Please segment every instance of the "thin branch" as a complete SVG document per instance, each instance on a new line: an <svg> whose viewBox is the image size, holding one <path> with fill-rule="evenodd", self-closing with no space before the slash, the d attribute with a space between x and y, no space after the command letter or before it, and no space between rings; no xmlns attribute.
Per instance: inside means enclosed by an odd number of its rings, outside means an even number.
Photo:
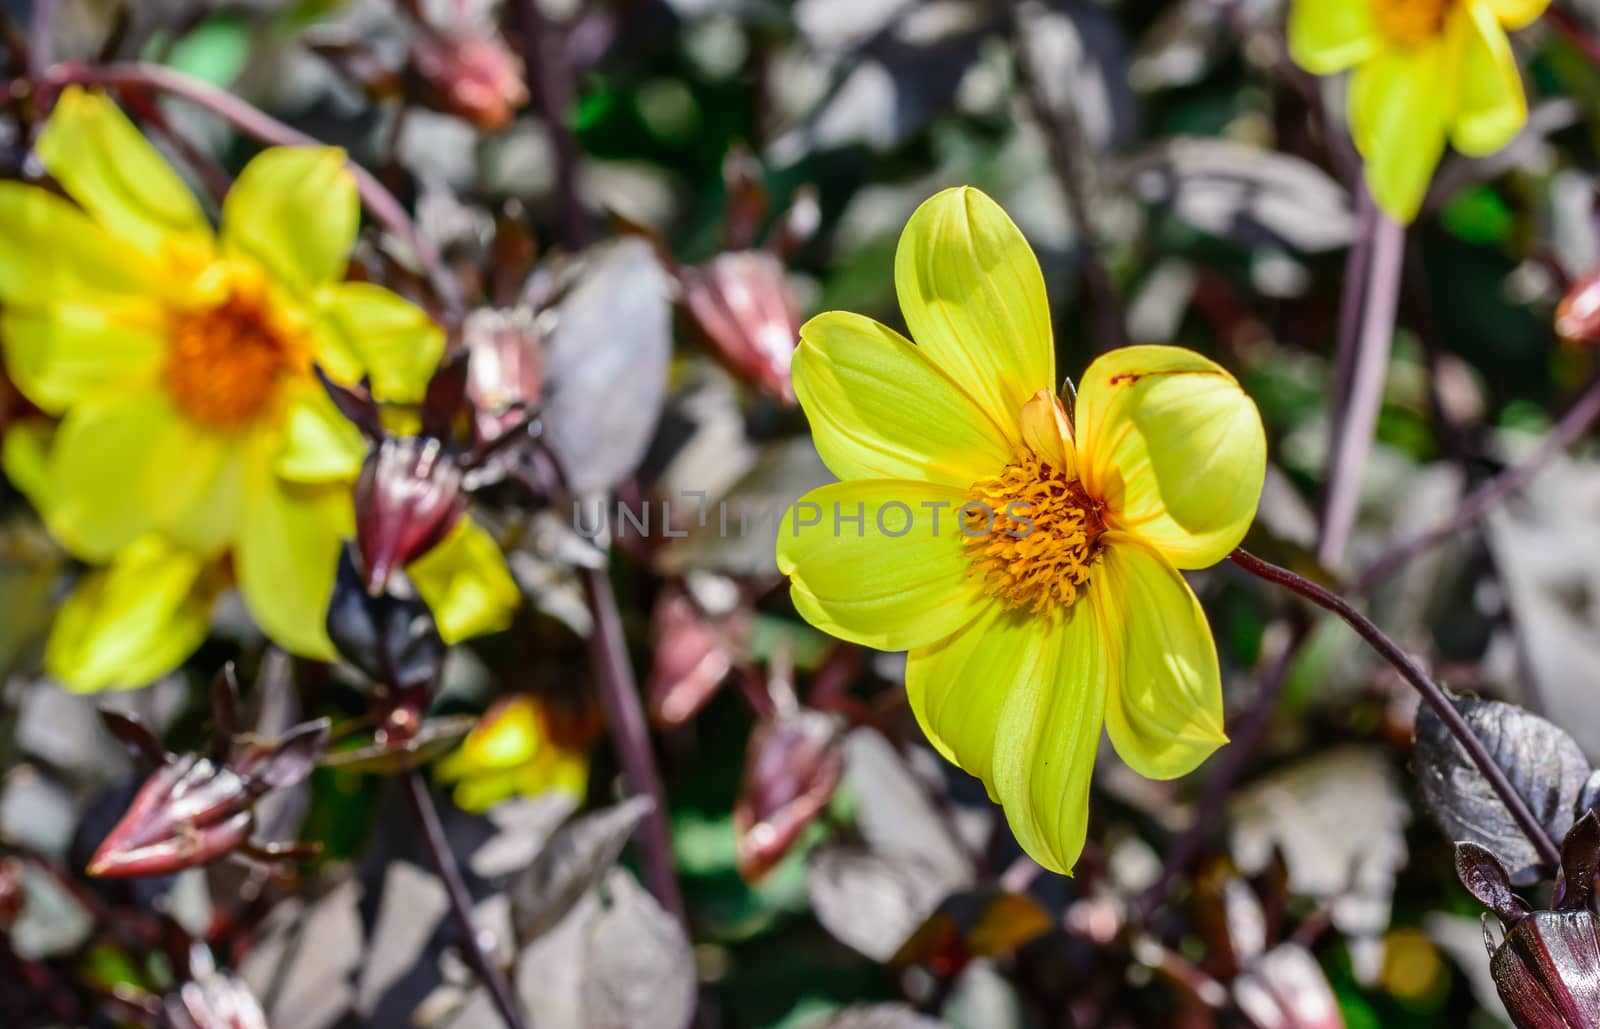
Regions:
<svg viewBox="0 0 1600 1029"><path fill-rule="evenodd" d="M51 67L41 79L54 89L73 84L154 90L176 96L203 108L231 123L241 132L271 146L321 146L320 141L285 124L230 93L168 67L132 62L92 66L77 62L65 62ZM457 282L448 274L432 244L422 236L402 204L372 173L351 159L348 164L355 179L361 200L373 217L410 248L425 271L452 327L460 321L462 301Z"/></svg>
<svg viewBox="0 0 1600 1029"><path fill-rule="evenodd" d="M1029 60L1024 19L1019 5L1015 18L1015 60L1019 82L1031 113L1039 125L1078 237L1079 249L1083 256L1082 273L1098 326L1098 347L1105 349L1120 348L1129 344L1126 316L1112 280L1095 239L1087 181L1086 151L1089 145L1085 131L1070 101L1052 106Z"/></svg>
<svg viewBox="0 0 1600 1029"><path fill-rule="evenodd" d="M1341 618L1401 674L1442 721L1495 792L1550 870L1558 869L1560 860L1557 846L1517 792L1441 687L1430 678L1409 654L1341 596L1288 570L1260 559L1242 549L1236 549L1230 557L1235 564L1259 578L1291 590Z"/></svg>
<svg viewBox="0 0 1600 1029"><path fill-rule="evenodd" d="M570 250L579 250L593 240L593 227L582 202L578 179L580 150L576 136L567 120L576 98L575 74L564 41L554 29L537 0L517 0L514 7L520 33L522 54L528 75L534 79L533 92L540 119L550 139L554 163L556 199L559 206L559 226L563 245Z"/></svg>
<svg viewBox="0 0 1600 1029"><path fill-rule="evenodd" d="M1371 563L1352 584L1351 591L1360 595L1368 592L1397 572L1414 558L1473 526L1506 498L1520 491L1552 461L1585 434L1600 418L1600 378L1596 378L1558 421L1536 451L1520 464L1509 467L1468 494L1450 519L1431 529L1393 545Z"/></svg>
<svg viewBox="0 0 1600 1029"><path fill-rule="evenodd" d="M579 568L578 572L594 621L590 639L591 656L598 692L629 793L651 797L655 804L639 830L638 840L646 883L659 902L682 922L686 919L672 855L665 790L656 766L634 672L628 658L616 599L605 568Z"/></svg>
<svg viewBox="0 0 1600 1029"><path fill-rule="evenodd" d="M406 793L421 831L424 845L447 893L452 913L462 938L462 953L485 986L508 1029L527 1029L527 1022L506 977L483 947L472 917L472 901L442 826L426 783L418 772L412 771L405 774Z"/></svg>
<svg viewBox="0 0 1600 1029"><path fill-rule="evenodd" d="M1403 265L1405 229L1371 205L1364 210L1363 226L1373 237L1365 294L1362 302L1343 312L1347 317L1358 309L1361 313L1360 328L1349 376L1349 394L1338 421L1331 426L1329 475L1326 484L1318 558L1327 567L1339 566L1353 531L1360 502L1362 476L1370 457L1388 371Z"/></svg>
<svg viewBox="0 0 1600 1029"><path fill-rule="evenodd" d="M40 87L54 58L54 46L58 17L58 0L33 0L30 8L27 41L27 71L36 88ZM45 97L40 97L40 117L46 108Z"/></svg>

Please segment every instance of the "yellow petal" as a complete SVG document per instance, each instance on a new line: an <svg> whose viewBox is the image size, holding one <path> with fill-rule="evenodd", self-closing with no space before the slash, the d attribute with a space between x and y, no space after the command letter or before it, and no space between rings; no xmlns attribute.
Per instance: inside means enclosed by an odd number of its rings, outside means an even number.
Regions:
<svg viewBox="0 0 1600 1029"><path fill-rule="evenodd" d="M55 431L55 426L45 419L31 418L11 424L0 436L0 455L6 477L17 490L25 496L37 512L44 513L52 508L54 499L50 471L50 451Z"/></svg>
<svg viewBox="0 0 1600 1029"><path fill-rule="evenodd" d="M1445 148L1447 123L1456 98L1450 95L1445 45L1439 41L1411 49L1395 47L1383 49L1356 69L1350 82L1349 117L1354 140L1365 161L1365 178L1377 205L1394 220L1405 225L1414 220Z"/></svg>
<svg viewBox="0 0 1600 1029"><path fill-rule="evenodd" d="M250 257L268 269L280 282L300 292L341 279L359 226L359 204L354 177L349 170L344 152L336 148L282 147L265 150L245 167L223 202L222 239L229 253Z"/></svg>
<svg viewBox="0 0 1600 1029"><path fill-rule="evenodd" d="M456 768L448 774L455 775L467 769L483 770L515 767L532 761L541 748L551 746L545 736L543 722L534 700L524 696L495 706L489 710L463 742Z"/></svg>
<svg viewBox="0 0 1600 1029"><path fill-rule="evenodd" d="M242 595L254 619L268 637L296 655L329 661L334 653L325 628L327 609L333 588L342 539L353 533L353 515L349 486L292 484L270 473L270 453L260 447L247 466L245 499L236 549L236 570Z"/></svg>
<svg viewBox="0 0 1600 1029"><path fill-rule="evenodd" d="M841 479L882 478L925 480L963 488L999 472L1011 459L1013 446L1007 434L965 391L930 361L927 351L871 319L844 312L830 312L812 319L803 328L791 371L796 393L809 419L817 449L830 470Z"/></svg>
<svg viewBox="0 0 1600 1029"><path fill-rule="evenodd" d="M50 470L53 505L47 516L51 531L77 556L100 562L148 531L165 530L194 550L213 552L231 536L238 500L238 481L229 465L235 456L232 439L199 430L176 413L163 390L147 390L108 402L77 406L68 414L56 436Z"/></svg>
<svg viewBox="0 0 1600 1029"><path fill-rule="evenodd" d="M1227 740L1223 732L1223 700L1215 645L1203 610L1182 576L1158 554L1134 541L1107 537L1107 547L1091 582L1087 602L1094 608L1111 651L1111 684L1105 720L1112 743L1126 763L1143 776L1168 780L1190 773Z"/></svg>
<svg viewBox="0 0 1600 1029"><path fill-rule="evenodd" d="M906 672L906 687L910 706L929 741L949 761L988 784L994 782L993 763L997 726L1009 695L1054 673L1054 651L1046 663L1048 636L1039 630L1040 622L1023 612L1007 611L1001 603L992 600L982 608L975 621L933 645L910 651Z"/></svg>
<svg viewBox="0 0 1600 1029"><path fill-rule="evenodd" d="M112 234L155 256L167 242L210 248L211 228L192 192L162 156L107 97L74 87L63 92L38 141L36 151L48 171L76 201Z"/></svg>
<svg viewBox="0 0 1600 1029"><path fill-rule="evenodd" d="M825 486L806 495L785 513L778 529L777 559L780 570L791 579L791 596L798 611L814 626L842 639L883 650L911 649L939 641L972 621L986 602L964 552L958 511L970 499L965 491L926 483L891 480L860 480Z"/></svg>
<svg viewBox="0 0 1600 1029"><path fill-rule="evenodd" d="M464 811L479 814L485 813L498 804L517 795L520 791L522 779L519 769L506 769L471 776L461 781L452 792L452 798L456 805Z"/></svg>
<svg viewBox="0 0 1600 1029"><path fill-rule="evenodd" d="M1509 30L1517 30L1526 27L1538 18L1548 8L1550 0L1483 0L1503 26Z"/></svg>
<svg viewBox="0 0 1600 1029"><path fill-rule="evenodd" d="M167 341L152 327L153 318L143 326L115 317L102 308L76 303L61 303L49 307L8 309L0 317L0 335L5 341L6 368L13 381L30 400L45 411L59 415L73 404L92 401L109 393L128 392L154 387L167 351Z"/></svg>
<svg viewBox="0 0 1600 1029"><path fill-rule="evenodd" d="M503 551L490 533L468 516L463 518L445 539L406 568L407 574L432 612L443 640L449 644L508 628L522 599L521 593L506 564Z"/></svg>
<svg viewBox="0 0 1600 1029"><path fill-rule="evenodd" d="M1022 409L1020 421L1022 437L1027 446L1047 464L1069 478L1078 478L1078 467L1073 428L1059 399L1048 390L1040 390Z"/></svg>
<svg viewBox="0 0 1600 1029"><path fill-rule="evenodd" d="M1138 346L1119 349L1096 360L1085 373L1076 408L1080 471L1088 494L1106 506L1107 524L1141 537L1179 568L1202 568L1218 562L1239 544L1255 515L1264 481L1266 442L1258 409L1230 374L1209 359L1183 348Z"/></svg>
<svg viewBox="0 0 1600 1029"><path fill-rule="evenodd" d="M0 182L0 301L18 307L37 306L49 300L89 300L104 304L109 300L124 306L149 308L145 296L162 292L162 282L154 262L129 244L114 237L69 202L42 189L13 182Z"/></svg>
<svg viewBox="0 0 1600 1029"><path fill-rule="evenodd" d="M1069 875L1083 849L1087 827L1090 782L1101 735L1109 672L1105 642L1100 636L1092 608L1080 602L1062 613L1029 622L1034 631L1044 635L1040 674L1018 681L1006 698L997 723L991 792L1001 802L1011 829L1026 852L1045 869Z"/></svg>
<svg viewBox="0 0 1600 1029"><path fill-rule="evenodd" d="M355 360L361 374L371 376L374 395L383 401L414 402L422 400L428 382L443 355L445 340L443 331L420 308L389 290L369 283L341 283L321 290L318 299L323 311L325 331L331 335L336 361L347 355ZM324 361L330 375L343 379L357 376L340 374L339 364Z"/></svg>
<svg viewBox="0 0 1600 1029"><path fill-rule="evenodd" d="M219 567L150 535L122 550L108 567L88 574L59 610L45 651L46 672L74 691L83 692L142 686L175 669L204 641L209 627L211 609L226 580Z"/></svg>
<svg viewBox="0 0 1600 1029"><path fill-rule="evenodd" d="M923 203L905 226L895 258L896 292L913 341L953 381L962 385L998 426L1014 426L1022 405L1040 389L1056 389L1054 347L1048 301L1040 267L1025 238L998 204L977 189L962 187L943 191Z"/></svg>
<svg viewBox="0 0 1600 1029"><path fill-rule="evenodd" d="M1382 43L1381 33L1372 16L1370 4L1365 0L1292 0L1288 29L1288 40L1291 57L1299 66L1315 74L1325 75L1343 71L1371 57Z"/></svg>
<svg viewBox="0 0 1600 1029"><path fill-rule="evenodd" d="M320 385L314 382L303 385L289 402L283 425L283 443L274 465L277 474L287 480L304 483L352 482L358 475L368 447L359 430L340 414Z"/></svg>
<svg viewBox="0 0 1600 1029"><path fill-rule="evenodd" d="M1470 156L1485 156L1501 149L1517 135L1526 123L1528 114L1523 84L1510 43L1491 8L1478 4L1471 4L1453 19L1452 32L1456 38L1459 81L1458 107L1450 138L1457 149Z"/></svg>

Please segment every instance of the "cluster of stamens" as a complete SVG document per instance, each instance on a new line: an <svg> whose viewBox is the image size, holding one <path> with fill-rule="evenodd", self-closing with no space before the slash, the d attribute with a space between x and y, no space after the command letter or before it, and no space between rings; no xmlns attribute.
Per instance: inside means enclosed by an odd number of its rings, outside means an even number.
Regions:
<svg viewBox="0 0 1600 1029"><path fill-rule="evenodd" d="M1374 18L1380 30L1391 39L1404 46L1411 47L1420 46L1444 33L1447 17L1458 0L1369 0Z"/></svg>
<svg viewBox="0 0 1600 1029"><path fill-rule="evenodd" d="M973 484L970 501L962 510L962 532L974 574L983 576L986 590L1012 608L1027 606L1036 614L1052 607L1073 605L1088 582L1093 564L1098 560L1104 525L1098 508L1076 478L1070 478L1026 450L999 475Z"/></svg>
<svg viewBox="0 0 1600 1029"><path fill-rule="evenodd" d="M212 308L175 313L169 330L170 348L163 381L177 409L192 420L216 429L240 429L267 413L277 395L280 379L295 366L298 352L303 349L295 335L277 323L264 298L240 290Z"/></svg>

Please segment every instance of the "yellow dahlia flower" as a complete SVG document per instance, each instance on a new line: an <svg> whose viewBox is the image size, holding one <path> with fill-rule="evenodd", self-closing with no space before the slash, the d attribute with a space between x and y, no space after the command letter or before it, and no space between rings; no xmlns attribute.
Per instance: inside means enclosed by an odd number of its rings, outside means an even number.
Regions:
<svg viewBox="0 0 1600 1029"><path fill-rule="evenodd" d="M1289 26L1289 45L1294 61L1315 74L1331 74L1354 68L1348 96L1348 116L1354 141L1365 161L1367 182L1377 204L1393 219L1405 225L1415 218L1447 141L1468 156L1484 156L1505 147L1527 123L1527 101L1507 32L1527 26L1543 12L1550 0L1293 0Z"/></svg>
<svg viewBox="0 0 1600 1029"><path fill-rule="evenodd" d="M825 313L804 326L792 376L824 462L843 481L811 492L785 516L778 542L778 565L791 578L793 603L810 623L843 639L884 650L910 650L906 687L915 716L938 751L987 785L1026 851L1047 869L1071 870L1085 840L1089 783L1103 724L1122 759L1145 776L1167 779L1188 773L1225 741L1218 660L1204 613L1179 571L1213 565L1236 547L1254 517L1264 477L1265 441L1258 410L1227 372L1203 356L1175 347L1130 347L1102 356L1088 368L1070 413L1054 395L1057 378L1048 302L1039 266L1021 234L1000 208L983 193L966 187L940 193L921 206L904 230L895 262L896 291L915 343L870 319L842 312Z"/></svg>
<svg viewBox="0 0 1600 1029"><path fill-rule="evenodd" d="M38 158L75 204L39 187L0 182L0 336L9 377L32 402L61 421L51 438L36 428L7 435L7 474L35 502L53 535L74 555L101 568L88 576L57 618L45 659L50 672L77 690L140 685L179 664L205 636L213 600L235 582L252 616L272 639L298 655L332 658L324 621L342 539L353 531L351 490L367 448L356 428L342 419L312 374L315 363L345 383L370 375L375 394L388 401L418 401L443 349L442 333L419 308L373 284L341 282L358 227L360 202L344 154L332 148L269 149L246 166L224 201L217 233L180 178L108 98L72 88L64 93L37 144ZM457 574L494 583L502 599L510 578L497 554L495 562L458 565ZM423 590L456 585L435 566ZM438 612L447 636L457 620L448 608ZM481 556L482 548L455 546L452 553Z"/></svg>
<svg viewBox="0 0 1600 1029"><path fill-rule="evenodd" d="M459 749L437 764L434 771L441 783L455 783L453 797L457 805L466 811L483 812L504 800L517 795L532 796L554 790L581 801L587 788L589 748L600 729L588 708L576 703L566 705L530 694L521 694L499 701L487 711Z"/></svg>

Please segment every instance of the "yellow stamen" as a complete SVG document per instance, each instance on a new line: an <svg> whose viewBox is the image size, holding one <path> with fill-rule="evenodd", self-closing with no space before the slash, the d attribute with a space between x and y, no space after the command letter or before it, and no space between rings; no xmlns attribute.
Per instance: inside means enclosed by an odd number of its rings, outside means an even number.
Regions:
<svg viewBox="0 0 1600 1029"><path fill-rule="evenodd" d="M970 501L962 510L962 530L974 573L984 576L987 591L1013 608L1029 605L1035 614L1053 606L1069 606L1078 599L1099 556L1104 524L1098 508L1076 479L1062 474L1027 449L998 476L973 484Z"/></svg>
<svg viewBox="0 0 1600 1029"><path fill-rule="evenodd" d="M1408 47L1420 46L1443 34L1447 18L1457 0L1370 0L1374 17L1380 30L1398 44Z"/></svg>
<svg viewBox="0 0 1600 1029"><path fill-rule="evenodd" d="M178 312L171 321L171 348L163 379L177 409L191 419L209 427L229 430L242 428L271 412L283 377L301 370L307 347L300 333L282 324L268 307L268 298L250 290L234 289L223 302L207 309Z"/></svg>

